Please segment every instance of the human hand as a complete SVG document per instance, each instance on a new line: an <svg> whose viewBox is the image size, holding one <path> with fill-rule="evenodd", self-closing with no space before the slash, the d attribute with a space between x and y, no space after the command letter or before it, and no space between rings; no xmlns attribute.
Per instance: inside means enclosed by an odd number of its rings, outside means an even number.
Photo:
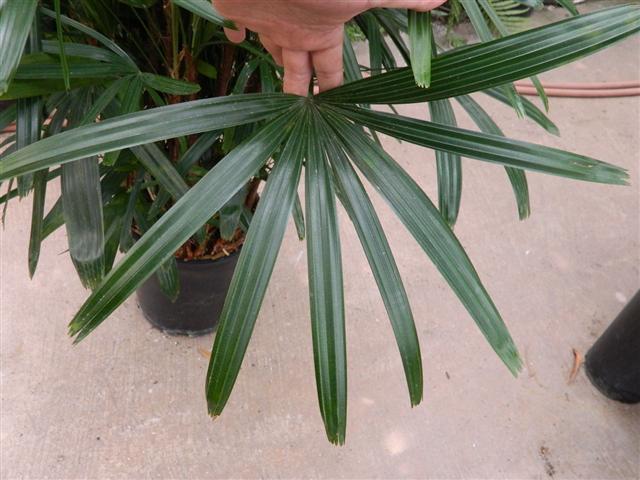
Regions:
<svg viewBox="0 0 640 480"><path fill-rule="evenodd" d="M226 34L230 41L239 43L244 40L247 29L257 32L263 45L272 55L278 64L284 66L284 92L307 96L310 81L314 70L317 76L320 92L340 85L343 80L343 60L342 56L344 24L355 16L369 9L382 7L393 8L404 8L422 11L427 11L442 5L446 0L213 0L214 5L223 16L235 22L239 30L225 29Z"/></svg>

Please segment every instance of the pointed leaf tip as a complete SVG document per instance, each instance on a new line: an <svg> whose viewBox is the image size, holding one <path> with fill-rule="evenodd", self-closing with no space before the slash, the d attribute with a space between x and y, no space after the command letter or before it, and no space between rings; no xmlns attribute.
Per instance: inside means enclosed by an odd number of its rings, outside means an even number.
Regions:
<svg viewBox="0 0 640 480"><path fill-rule="evenodd" d="M431 83L431 62L433 54L431 12L418 12L409 10L408 24L410 41L410 56L413 74L416 84L422 88L428 88Z"/></svg>

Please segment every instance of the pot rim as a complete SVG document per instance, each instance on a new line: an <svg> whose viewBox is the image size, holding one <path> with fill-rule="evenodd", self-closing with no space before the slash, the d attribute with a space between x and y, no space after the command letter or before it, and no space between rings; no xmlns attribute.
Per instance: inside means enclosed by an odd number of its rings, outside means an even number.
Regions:
<svg viewBox="0 0 640 480"><path fill-rule="evenodd" d="M244 244L244 240L234 251L229 254L225 256L214 259L207 258L203 259L201 258L197 258L190 260L173 256L179 265L195 264L196 265L204 265L222 262L226 261L226 260L236 256L240 253ZM139 240L141 237L137 233L132 231L132 235L135 241Z"/></svg>
<svg viewBox="0 0 640 480"><path fill-rule="evenodd" d="M175 257L175 258L179 265L208 265L220 263L230 260L240 254L242 247L241 245L239 248L232 252L228 255L214 259L207 258L201 259L196 258L191 260Z"/></svg>

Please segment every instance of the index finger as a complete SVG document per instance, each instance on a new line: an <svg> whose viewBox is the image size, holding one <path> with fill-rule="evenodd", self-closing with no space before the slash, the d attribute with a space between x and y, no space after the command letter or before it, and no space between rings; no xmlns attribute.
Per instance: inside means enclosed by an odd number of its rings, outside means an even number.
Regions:
<svg viewBox="0 0 640 480"><path fill-rule="evenodd" d="M336 87L342 84L344 75L343 68L343 47L341 42L340 44L318 51L312 52L312 60L318 81L319 89L322 92Z"/></svg>
<svg viewBox="0 0 640 480"><path fill-rule="evenodd" d="M284 92L302 96L307 96L312 75L312 67L309 52L300 50L283 49L282 55L284 66Z"/></svg>

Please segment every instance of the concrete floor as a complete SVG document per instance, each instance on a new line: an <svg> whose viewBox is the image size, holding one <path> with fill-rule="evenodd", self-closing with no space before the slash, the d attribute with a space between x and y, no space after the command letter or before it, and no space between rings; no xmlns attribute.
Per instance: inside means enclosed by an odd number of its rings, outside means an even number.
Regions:
<svg viewBox="0 0 640 480"><path fill-rule="evenodd" d="M344 258L349 368L349 415L346 446L338 449L326 441L316 401L308 309L305 249L290 225L237 384L224 414L214 423L207 417L203 386L212 335L198 338L169 337L149 327L132 298L85 341L74 348L66 334L66 324L86 297L65 254L65 233L59 230L45 245L37 275L29 282L26 258L30 201L12 202L1 238L1 478L81 478L545 478L634 479L640 476L640 409L608 401L595 391L581 371L573 384L567 383L575 349L584 353L639 286L639 202L640 102L638 98L590 100L552 99L551 115L562 131L560 139L547 134L527 121L519 121L512 110L479 96L509 136L574 151L628 167L634 186L624 188L582 183L531 173L532 218L519 223L509 184L502 168L466 159L463 205L456 231L508 324L525 360L525 371L516 379L503 367L436 270L378 196L373 195L411 299L422 344L426 387L424 404L411 410L391 329L358 240L344 213L341 219ZM541 77L553 81L607 81L637 79L640 75L640 38L636 37L607 51ZM385 146L435 199L435 166L432 152L388 139ZM403 108L404 113L425 117L424 106ZM460 111L460 125L471 128L470 120Z"/></svg>

